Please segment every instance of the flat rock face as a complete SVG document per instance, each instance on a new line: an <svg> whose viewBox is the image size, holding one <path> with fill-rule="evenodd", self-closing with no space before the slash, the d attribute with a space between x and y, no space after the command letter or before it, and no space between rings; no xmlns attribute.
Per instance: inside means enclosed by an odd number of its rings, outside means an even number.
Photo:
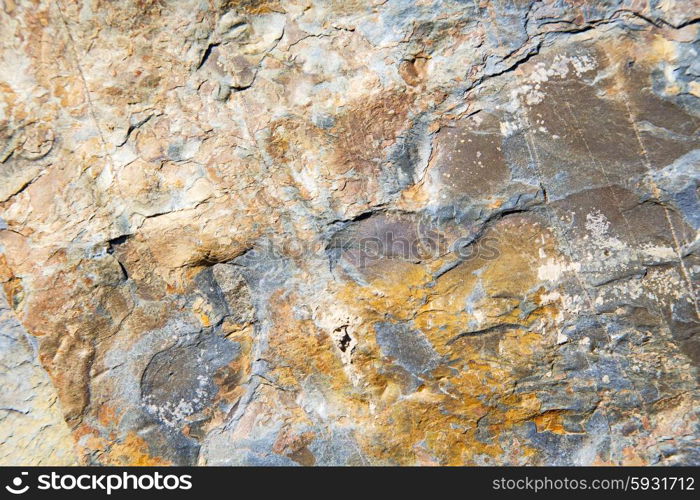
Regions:
<svg viewBox="0 0 700 500"><path fill-rule="evenodd" d="M0 356L3 360L0 451L1 464L216 465L698 464L698 302L700 203L700 30L698 1L377 1L233 0L4 1L0 12L0 280L6 299L0 307Z"/></svg>

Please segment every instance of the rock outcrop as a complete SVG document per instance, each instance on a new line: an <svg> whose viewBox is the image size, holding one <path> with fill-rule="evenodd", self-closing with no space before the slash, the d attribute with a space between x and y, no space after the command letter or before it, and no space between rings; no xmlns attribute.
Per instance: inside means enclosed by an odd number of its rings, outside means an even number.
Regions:
<svg viewBox="0 0 700 500"><path fill-rule="evenodd" d="M1 464L212 465L698 464L698 326L700 119L700 4L696 1L493 1L131 0L125 1L5 0L0 11L0 281L7 301L0 310L3 392L0 413Z"/></svg>

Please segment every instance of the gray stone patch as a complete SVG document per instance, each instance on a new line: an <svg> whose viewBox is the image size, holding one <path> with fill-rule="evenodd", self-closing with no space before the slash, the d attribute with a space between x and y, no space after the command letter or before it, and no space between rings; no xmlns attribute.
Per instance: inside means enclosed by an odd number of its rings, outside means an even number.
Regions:
<svg viewBox="0 0 700 500"><path fill-rule="evenodd" d="M235 266L227 264L216 264L212 269L213 276L226 302L228 308L228 312L236 323L246 323L254 321L255 317L255 313L252 303L251 294L245 279L241 273Z"/></svg>
<svg viewBox="0 0 700 500"><path fill-rule="evenodd" d="M235 265L221 263L215 265L199 273L195 279L198 289L207 299L212 308L212 321L215 325L228 316L234 323L252 323L255 319L255 312L252 302L250 291L243 275Z"/></svg>
<svg viewBox="0 0 700 500"><path fill-rule="evenodd" d="M394 359L395 363L414 375L419 375L437 367L440 362L440 357L423 333L417 330L410 328L406 324L398 323L381 322L375 324L375 335L383 355Z"/></svg>
<svg viewBox="0 0 700 500"><path fill-rule="evenodd" d="M239 345L210 333L203 333L186 344L173 346L154 355L144 371L141 381L141 395L146 411L161 422L170 427L177 427L188 417L204 409L211 401L219 390L212 379L215 372L235 359L239 354Z"/></svg>

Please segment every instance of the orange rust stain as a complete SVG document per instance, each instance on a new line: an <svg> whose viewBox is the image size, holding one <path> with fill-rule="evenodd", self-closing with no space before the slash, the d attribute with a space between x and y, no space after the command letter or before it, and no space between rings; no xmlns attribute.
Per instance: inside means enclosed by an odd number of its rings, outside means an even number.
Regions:
<svg viewBox="0 0 700 500"><path fill-rule="evenodd" d="M550 410L542 413L534 417L533 420L537 428L537 432L543 432L547 431L559 434L566 434L568 433L564 427L563 422L563 416L567 413L559 410Z"/></svg>
<svg viewBox="0 0 700 500"><path fill-rule="evenodd" d="M118 417L117 410L113 407L107 404L103 404L98 411L97 417L100 424L106 427L118 424Z"/></svg>
<svg viewBox="0 0 700 500"><path fill-rule="evenodd" d="M132 432L120 443L114 445L102 456L104 465L125 466L165 466L172 465L172 463L159 457L154 457L149 454L146 441Z"/></svg>

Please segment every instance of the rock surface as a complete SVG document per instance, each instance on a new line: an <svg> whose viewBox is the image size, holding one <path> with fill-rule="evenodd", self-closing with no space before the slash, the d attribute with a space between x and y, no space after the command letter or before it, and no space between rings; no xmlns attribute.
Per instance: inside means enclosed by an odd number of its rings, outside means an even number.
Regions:
<svg viewBox="0 0 700 500"><path fill-rule="evenodd" d="M409 0L371 1L251 0L3 1L0 13L0 281L9 305L0 310L0 353L3 365L0 458L2 464L402 465L421 464L698 464L698 328L700 112L700 5L697 1Z"/></svg>

